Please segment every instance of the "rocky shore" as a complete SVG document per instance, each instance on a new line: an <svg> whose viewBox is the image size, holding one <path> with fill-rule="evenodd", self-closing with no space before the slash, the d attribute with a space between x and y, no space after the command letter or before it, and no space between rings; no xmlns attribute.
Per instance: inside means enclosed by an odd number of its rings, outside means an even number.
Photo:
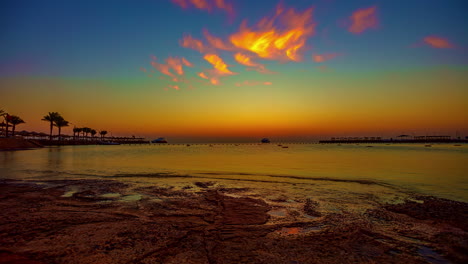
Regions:
<svg viewBox="0 0 468 264"><path fill-rule="evenodd" d="M377 204L362 211L350 210L330 211L324 209L322 202L314 199L296 200L287 197L268 199L257 195L247 188L233 188L220 186L214 182L195 182L182 188L153 185L142 186L110 180L69 180L39 181L0 180L0 263L24 263L28 264L67 263L237 263L468 263L468 204L434 197L415 196L398 203Z"/></svg>

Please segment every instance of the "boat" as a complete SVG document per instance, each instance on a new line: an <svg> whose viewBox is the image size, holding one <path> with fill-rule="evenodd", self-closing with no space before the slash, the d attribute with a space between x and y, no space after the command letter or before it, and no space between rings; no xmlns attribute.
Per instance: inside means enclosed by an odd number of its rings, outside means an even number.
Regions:
<svg viewBox="0 0 468 264"><path fill-rule="evenodd" d="M261 143L270 143L270 140L267 138L263 138L261 141Z"/></svg>
<svg viewBox="0 0 468 264"><path fill-rule="evenodd" d="M158 143L156 144L163 143L169 143L164 139L166 138L164 138L160 137L162 138L158 138L156 139L151 141L151 143Z"/></svg>

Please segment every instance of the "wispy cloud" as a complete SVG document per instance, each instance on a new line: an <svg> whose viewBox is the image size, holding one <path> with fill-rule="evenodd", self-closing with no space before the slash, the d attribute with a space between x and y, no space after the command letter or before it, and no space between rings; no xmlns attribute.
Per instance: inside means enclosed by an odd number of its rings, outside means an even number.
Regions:
<svg viewBox="0 0 468 264"><path fill-rule="evenodd" d="M180 90L180 87L177 85L168 85L168 87L176 90Z"/></svg>
<svg viewBox="0 0 468 264"><path fill-rule="evenodd" d="M200 72L199 74L198 72L198 76L204 79L209 79L209 76L208 78L204 72Z"/></svg>
<svg viewBox="0 0 468 264"><path fill-rule="evenodd" d="M140 67L140 71L144 72L145 74L147 71L144 67Z"/></svg>
<svg viewBox="0 0 468 264"><path fill-rule="evenodd" d="M222 76L226 76L238 74L229 70L228 66L218 55L214 54L205 54L204 59L213 65L214 69L210 71L208 71L210 76L209 76L211 84L217 85L220 83L218 79Z"/></svg>
<svg viewBox="0 0 468 264"><path fill-rule="evenodd" d="M193 7L201 10L205 10L209 12L216 9L225 10L223 11L227 12L231 17L234 13L233 5L224 0L172 0L172 2L176 4L185 9L186 8Z"/></svg>
<svg viewBox="0 0 468 264"><path fill-rule="evenodd" d="M168 57L166 60L166 64L159 63L156 61L152 61L151 64L154 68L163 74L168 76L171 77L174 82L177 82L181 80L175 75L184 76L184 72L183 65L191 67L193 66L189 61L182 57L183 58L173 57Z"/></svg>
<svg viewBox="0 0 468 264"><path fill-rule="evenodd" d="M315 62L320 63L324 62L328 60L330 60L338 56L340 54L336 53L330 53L326 54L314 54L313 53L312 58Z"/></svg>
<svg viewBox="0 0 468 264"><path fill-rule="evenodd" d="M190 35L185 35L181 41L180 43L182 47L193 49L200 52L201 53L205 53L209 51L209 48L204 45L202 41L194 38Z"/></svg>
<svg viewBox="0 0 468 264"><path fill-rule="evenodd" d="M228 66L218 55L214 54L206 54L203 58L211 64L212 64L215 69L221 74L219 75L232 75L237 74L232 72L228 69Z"/></svg>
<svg viewBox="0 0 468 264"><path fill-rule="evenodd" d="M242 23L238 32L233 34L229 38L230 42L237 48L251 52L264 59L300 61L301 59L299 52L304 48L307 38L315 33L315 24L312 20L312 8L308 9L303 12L296 12L293 8L286 10L280 5L279 5L274 16L270 18L266 17L261 20L252 28L247 26L246 20Z"/></svg>
<svg viewBox="0 0 468 264"><path fill-rule="evenodd" d="M248 86L265 85L272 85L272 82L267 82L255 81L251 81L247 80L243 82L239 82L235 84L235 85L239 87L244 86Z"/></svg>
<svg viewBox="0 0 468 264"><path fill-rule="evenodd" d="M152 61L151 64L154 68L163 74L168 76L172 78L172 80L176 82L178 81L176 76L170 71L170 69L169 65L159 63L155 61Z"/></svg>
<svg viewBox="0 0 468 264"><path fill-rule="evenodd" d="M181 59L183 64L188 67L193 67L194 65L186 59L183 57Z"/></svg>
<svg viewBox="0 0 468 264"><path fill-rule="evenodd" d="M235 60L240 64L250 67L255 70L261 73L272 73L271 71L267 70L265 66L259 63L254 62L251 57L245 54L241 53L236 53L234 56Z"/></svg>
<svg viewBox="0 0 468 264"><path fill-rule="evenodd" d="M350 16L351 24L348 29L348 31L355 34L359 34L363 32L368 29L375 28L378 26L378 21L376 13L376 6L367 8L363 9L360 9L356 11Z"/></svg>
<svg viewBox="0 0 468 264"><path fill-rule="evenodd" d="M448 39L436 36L428 36L423 39L424 43L434 48L454 48L454 44L450 43Z"/></svg>
<svg viewBox="0 0 468 264"><path fill-rule="evenodd" d="M226 43L220 38L214 36L209 33L208 30L204 29L203 33L207 41L211 47L222 50L234 50L234 48L231 43L226 42Z"/></svg>

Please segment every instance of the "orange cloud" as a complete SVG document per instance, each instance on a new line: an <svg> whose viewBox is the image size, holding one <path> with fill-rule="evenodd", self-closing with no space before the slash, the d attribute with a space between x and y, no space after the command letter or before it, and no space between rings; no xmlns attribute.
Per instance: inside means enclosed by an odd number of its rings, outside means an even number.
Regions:
<svg viewBox="0 0 468 264"><path fill-rule="evenodd" d="M168 76L171 77L174 82L178 82L180 81L176 76L175 74L182 76L184 75L183 65L192 67L193 66L189 61L182 57L183 58L173 57L168 57L166 60L166 64L162 64L152 60L151 64L154 68L163 74Z"/></svg>
<svg viewBox="0 0 468 264"><path fill-rule="evenodd" d="M181 59L183 64L188 67L193 67L193 64L183 57Z"/></svg>
<svg viewBox="0 0 468 264"><path fill-rule="evenodd" d="M206 54L204 57L204 59L213 65L213 66L220 75L232 75L237 74L232 72L228 69L228 65L224 63L224 62L218 55L214 54Z"/></svg>
<svg viewBox="0 0 468 264"><path fill-rule="evenodd" d="M264 18L256 24L255 29L247 27L246 22L243 22L238 32L230 36L229 41L236 47L242 50L246 50L254 53L259 57L265 59L273 59L297 61L302 60L298 52L304 48L307 38L315 33L315 24L312 20L312 8L308 9L301 13L291 8L286 11L281 5L277 7L276 15L271 18Z"/></svg>
<svg viewBox="0 0 468 264"><path fill-rule="evenodd" d="M270 71L265 68L265 66L259 63L256 63L252 61L252 57L249 56L241 53L236 53L234 56L235 60L240 64L250 67L254 68L256 70L261 73L271 73Z"/></svg>
<svg viewBox="0 0 468 264"><path fill-rule="evenodd" d="M177 81L177 79L175 75L170 71L170 69L169 65L163 64L157 63L159 62L152 61L151 64L154 68L163 74L169 76L173 78L173 81Z"/></svg>
<svg viewBox="0 0 468 264"><path fill-rule="evenodd" d="M168 57L166 60L168 66L172 69L179 75L183 75L184 73L182 64L181 59L178 58Z"/></svg>
<svg viewBox="0 0 468 264"><path fill-rule="evenodd" d="M213 36L207 31L209 30L204 29L204 35L209 44L214 48L224 50L233 50L234 47L228 43L224 43L222 39Z"/></svg>
<svg viewBox="0 0 468 264"><path fill-rule="evenodd" d="M168 85L169 87L176 90L180 90L179 86L175 85Z"/></svg>
<svg viewBox="0 0 468 264"><path fill-rule="evenodd" d="M200 72L199 74L198 72L198 76L204 79L209 79L204 72Z"/></svg>
<svg viewBox="0 0 468 264"><path fill-rule="evenodd" d="M235 83L237 84L235 85L239 87L243 86L247 86L264 85L272 85L272 82L265 82L255 81L251 81L245 80L247 81Z"/></svg>
<svg viewBox="0 0 468 264"><path fill-rule="evenodd" d="M348 31L355 34L359 34L370 28L376 28L378 24L377 16L376 15L376 7L371 7L364 9L360 9L356 11L352 14L350 18L351 22L351 26L348 29Z"/></svg>
<svg viewBox="0 0 468 264"><path fill-rule="evenodd" d="M208 51L208 50L207 46L206 48L202 41L194 38L189 35L185 35L180 43L182 46L186 48L190 48L200 52L200 53L204 53Z"/></svg>
<svg viewBox="0 0 468 264"><path fill-rule="evenodd" d="M214 9L220 9L225 11L229 14L232 15L234 10L231 4L227 3L223 0L172 0L172 2L176 4L185 9L191 6L201 10L206 10L209 12Z"/></svg>
<svg viewBox="0 0 468 264"><path fill-rule="evenodd" d="M336 53L331 53L327 54L313 54L313 56L312 57L315 62L319 63L324 62L328 60L332 59L338 56L338 54Z"/></svg>
<svg viewBox="0 0 468 264"><path fill-rule="evenodd" d="M423 40L426 44L434 48L454 48L454 45L450 43L447 39L435 36L428 36L423 39Z"/></svg>

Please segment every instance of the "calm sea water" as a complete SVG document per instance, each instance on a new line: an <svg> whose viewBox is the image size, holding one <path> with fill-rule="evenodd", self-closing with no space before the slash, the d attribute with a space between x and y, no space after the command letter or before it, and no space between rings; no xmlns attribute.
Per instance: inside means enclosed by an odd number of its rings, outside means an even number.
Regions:
<svg viewBox="0 0 468 264"><path fill-rule="evenodd" d="M0 178L29 179L59 179L106 178L137 182L155 182L171 184L183 184L194 181L207 180L221 181L244 186L249 186L267 183L271 186L291 183L295 185L308 184L312 181L331 180L337 183L351 181L367 180L398 187L410 191L464 201L468 201L468 145L457 146L445 144L435 144L428 148L423 145L393 145L375 144L370 147L361 145L287 144L288 148L283 148L275 144L230 144L198 145L159 145L81 146L53 147L33 150L0 152Z"/></svg>

